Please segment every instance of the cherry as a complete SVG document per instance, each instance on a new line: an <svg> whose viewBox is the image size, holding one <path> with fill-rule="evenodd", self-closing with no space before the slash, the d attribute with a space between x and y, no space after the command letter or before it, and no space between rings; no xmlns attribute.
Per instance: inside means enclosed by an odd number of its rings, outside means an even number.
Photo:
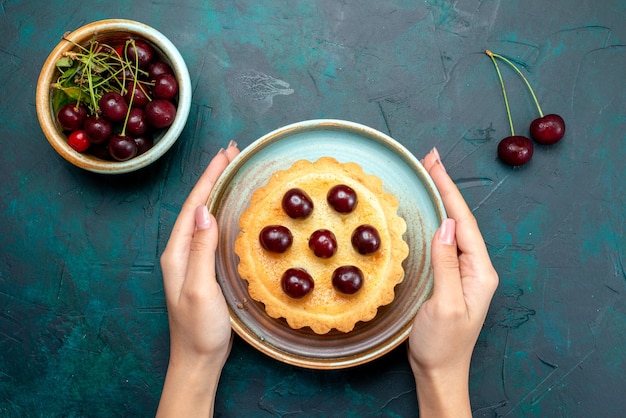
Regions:
<svg viewBox="0 0 626 418"><path fill-rule="evenodd" d="M561 116L554 114L549 114L531 121L530 132L531 136L537 143L545 145L551 145L556 143L562 139L565 133L565 123Z"/></svg>
<svg viewBox="0 0 626 418"><path fill-rule="evenodd" d="M361 289L364 280L362 271L357 266L340 266L332 273L332 285L340 292L346 294L353 294Z"/></svg>
<svg viewBox="0 0 626 418"><path fill-rule="evenodd" d="M119 45L114 48L109 47L111 46L105 45L103 49L110 54L116 54L119 58L123 58L124 56L124 45Z"/></svg>
<svg viewBox="0 0 626 418"><path fill-rule="evenodd" d="M294 219L303 219L308 217L312 213L314 206L310 197L301 189L297 188L293 188L288 190L283 197L281 204L283 209L287 214L290 217Z"/></svg>
<svg viewBox="0 0 626 418"><path fill-rule="evenodd" d="M147 133L133 138L136 144L138 149L137 151L137 155L140 155L152 148L154 141L152 133L147 132Z"/></svg>
<svg viewBox="0 0 626 418"><path fill-rule="evenodd" d="M127 83L126 88L126 92L123 97L127 103L131 103L131 97L132 99L132 106L135 107L144 108L149 101L147 94L147 88L138 83L132 81Z"/></svg>
<svg viewBox="0 0 626 418"><path fill-rule="evenodd" d="M111 123L107 120L103 118L96 116L90 116L85 120L84 127L87 137L92 144L101 144L107 141L112 133L112 127Z"/></svg>
<svg viewBox="0 0 626 418"><path fill-rule="evenodd" d="M519 166L525 164L532 158L533 150L532 142L527 137L516 135L514 128L506 91L500 70L495 58L500 56L487 50L486 53L491 59L495 68L500 82L511 132L511 136L506 137L499 142L497 150L497 154L501 161L512 166Z"/></svg>
<svg viewBox="0 0 626 418"><path fill-rule="evenodd" d="M134 108L134 107L130 109L128 117L126 124L126 130L131 136L136 137L142 135L147 131L148 127L145 117L144 110L140 108Z"/></svg>
<svg viewBox="0 0 626 418"><path fill-rule="evenodd" d="M68 140L68 144L75 150L82 153L88 149L90 145L90 143L84 130L75 130L69 135Z"/></svg>
<svg viewBox="0 0 626 418"><path fill-rule="evenodd" d="M173 103L168 100L162 99L155 99L146 105L145 110L146 119L149 125L158 129L164 128L170 126L174 121L176 114L176 108Z"/></svg>
<svg viewBox="0 0 626 418"><path fill-rule="evenodd" d="M155 80L155 84L153 88L153 93L156 98L165 99L169 100L174 98L178 92L178 84L176 79L174 75L170 74L162 74L157 76Z"/></svg>
<svg viewBox="0 0 626 418"><path fill-rule="evenodd" d="M112 158L108 148L108 144L107 143L103 143L101 144L92 144L89 149L89 153L93 155L95 157L100 159L109 161L113 159Z"/></svg>
<svg viewBox="0 0 626 418"><path fill-rule="evenodd" d="M128 110L128 106L124 99L120 94L116 92L111 91L103 94L99 102L99 106L102 113L103 117L112 122L118 122L123 120L126 116Z"/></svg>
<svg viewBox="0 0 626 418"><path fill-rule="evenodd" d="M322 258L330 258L336 253L337 249L337 243L335 235L330 231L325 229L321 229L313 232L310 237L308 243L309 247L317 257Z"/></svg>
<svg viewBox="0 0 626 418"><path fill-rule="evenodd" d="M380 236L377 230L373 226L365 224L366 225L361 225L354 230L351 239L352 245L359 253L364 255L374 253L379 249L381 242Z"/></svg>
<svg viewBox="0 0 626 418"><path fill-rule="evenodd" d="M524 136L509 136L500 141L497 151L499 159L503 162L511 166L520 166L525 164L531 160L534 150L533 142L528 138Z"/></svg>
<svg viewBox="0 0 626 418"><path fill-rule="evenodd" d="M330 189L327 195L327 200L330 205L338 212L343 213L348 213L354 210L357 204L357 197L356 193L353 189L346 185L340 184L342 185L337 185Z"/></svg>
<svg viewBox="0 0 626 418"><path fill-rule="evenodd" d="M314 282L310 274L303 269L299 268L290 268L284 272L281 278L281 285L284 292L289 296L296 299L302 298L311 292L314 287Z"/></svg>
<svg viewBox="0 0 626 418"><path fill-rule="evenodd" d="M154 59L155 55L154 49L146 42L141 40L130 40L127 44L127 51L128 58L132 63L137 62L139 67L143 69L147 68Z"/></svg>
<svg viewBox="0 0 626 418"><path fill-rule="evenodd" d="M115 134L110 138L108 147L110 154L115 160L120 161L125 161L130 159L136 156L137 152L137 146L135 142L131 137L124 135L119 134Z"/></svg>
<svg viewBox="0 0 626 418"><path fill-rule="evenodd" d="M164 74L173 74L171 67L167 63L160 61L156 61L149 65L148 71L149 79L155 80L157 76Z"/></svg>
<svg viewBox="0 0 626 418"><path fill-rule="evenodd" d="M271 225L263 228L259 235L259 240L262 247L268 251L278 253L283 253L291 247L293 241L293 237L289 229L280 225Z"/></svg>
<svg viewBox="0 0 626 418"><path fill-rule="evenodd" d="M77 130L82 129L84 122L87 117L87 110L84 105L71 104L67 104L62 106L57 113L57 118L61 126L64 130L73 131Z"/></svg>

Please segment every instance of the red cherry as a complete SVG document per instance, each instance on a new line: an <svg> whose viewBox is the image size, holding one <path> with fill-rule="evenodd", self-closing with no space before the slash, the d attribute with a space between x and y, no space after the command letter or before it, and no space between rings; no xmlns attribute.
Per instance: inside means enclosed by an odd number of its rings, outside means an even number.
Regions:
<svg viewBox="0 0 626 418"><path fill-rule="evenodd" d="M364 224L357 227L353 232L351 238L351 242L354 248L361 254L365 255L375 253L380 248L381 240L379 233L376 228L368 224Z"/></svg>
<svg viewBox="0 0 626 418"><path fill-rule="evenodd" d="M305 219L312 213L314 206L312 201L306 192L298 188L293 188L288 190L283 197L281 204L283 209L287 214L290 217L294 219Z"/></svg>
<svg viewBox="0 0 626 418"><path fill-rule="evenodd" d="M151 126L159 129L169 127L174 121L176 114L176 108L171 101L163 99L155 99L148 103L145 108L145 116L148 123Z"/></svg>
<svg viewBox="0 0 626 418"><path fill-rule="evenodd" d="M136 144L138 149L137 151L137 155L141 155L151 149L154 143L153 135L149 131L144 134L133 138Z"/></svg>
<svg viewBox="0 0 626 418"><path fill-rule="evenodd" d="M330 231L325 229L321 229L313 232L310 237L308 243L309 247L314 253L317 257L324 258L330 258L336 253L337 249L337 243L335 235Z"/></svg>
<svg viewBox="0 0 626 418"><path fill-rule="evenodd" d="M327 201L337 212L342 213L348 213L354 210L357 204L358 200L356 192L353 189L346 185L341 184L335 186L328 191L327 196Z"/></svg>
<svg viewBox="0 0 626 418"><path fill-rule="evenodd" d="M103 94L98 103L103 117L111 122L120 122L125 118L128 110L128 105L121 94L111 91Z"/></svg>
<svg viewBox="0 0 626 418"><path fill-rule="evenodd" d="M133 137L137 137L142 135L148 130L148 126L145 117L143 109L139 108L131 108L128 116L126 128L129 135Z"/></svg>
<svg viewBox="0 0 626 418"><path fill-rule="evenodd" d="M88 115L87 109L83 105L69 104L65 104L59 111L57 117L60 124L64 130L71 131L79 130L83 128L83 125Z"/></svg>
<svg viewBox="0 0 626 418"><path fill-rule="evenodd" d="M563 137L565 133L565 123L562 117L556 114L549 114L533 120L530 126L530 133L533 139L539 144L548 145L554 144L560 141Z"/></svg>
<svg viewBox="0 0 626 418"><path fill-rule="evenodd" d="M128 42L126 51L129 61L133 63L138 62L138 66L143 69L147 69L150 64L154 59L156 55L154 50L151 45L141 40L136 39L135 41L129 40Z"/></svg>
<svg viewBox="0 0 626 418"><path fill-rule="evenodd" d="M115 51L119 57L124 57L124 45L120 45L116 47L115 46Z"/></svg>
<svg viewBox="0 0 626 418"><path fill-rule="evenodd" d="M259 241L262 247L268 251L278 253L282 253L288 250L292 246L293 238L291 231L287 227L280 225L270 225L263 228L259 234Z"/></svg>
<svg viewBox="0 0 626 418"><path fill-rule="evenodd" d="M157 76L154 82L153 91L154 96L157 98L170 100L174 98L178 92L178 82L173 74L162 74Z"/></svg>
<svg viewBox="0 0 626 418"><path fill-rule="evenodd" d="M85 120L84 125L84 129L90 142L94 144L102 144L106 142L112 133L112 127L111 123L107 120L103 118L96 116L90 116Z"/></svg>
<svg viewBox="0 0 626 418"><path fill-rule="evenodd" d="M524 136L510 136L501 140L498 146L497 153L501 161L510 166L520 166L529 162L532 157L534 149L532 141L528 138Z"/></svg>
<svg viewBox="0 0 626 418"><path fill-rule="evenodd" d="M341 266L334 271L332 275L332 283L335 288L342 293L347 294L354 294L362 287L364 279L363 276L363 272L355 266Z"/></svg>
<svg viewBox="0 0 626 418"><path fill-rule="evenodd" d="M173 71L169 65L161 61L156 61L149 65L148 71L150 80L155 80L157 76L164 74L174 74Z"/></svg>
<svg viewBox="0 0 626 418"><path fill-rule="evenodd" d="M126 84L126 92L123 97L126 102L130 104L132 99L132 107L144 108L150 100L146 94L147 88L138 83L131 81Z"/></svg>
<svg viewBox="0 0 626 418"><path fill-rule="evenodd" d="M82 153L88 149L90 145L90 143L84 130L76 130L71 133L68 138L68 144L75 150Z"/></svg>
<svg viewBox="0 0 626 418"><path fill-rule="evenodd" d="M310 274L305 270L301 268L290 268L285 271L281 278L281 285L284 292L289 296L295 299L301 299L312 291L314 287L314 282Z"/></svg>
<svg viewBox="0 0 626 418"><path fill-rule="evenodd" d="M110 138L108 146L111 157L118 161L125 161L135 157L137 154L137 145L131 137L120 134L115 134Z"/></svg>

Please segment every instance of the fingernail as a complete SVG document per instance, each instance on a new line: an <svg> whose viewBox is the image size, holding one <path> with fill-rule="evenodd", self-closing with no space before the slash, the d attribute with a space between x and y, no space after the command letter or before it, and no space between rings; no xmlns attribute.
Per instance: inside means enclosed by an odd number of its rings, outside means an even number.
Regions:
<svg viewBox="0 0 626 418"><path fill-rule="evenodd" d="M433 147L431 151L436 158L436 162L438 162L444 170L445 172L446 170L446 169L441 160L440 154L439 153L436 147Z"/></svg>
<svg viewBox="0 0 626 418"><path fill-rule="evenodd" d="M231 140L228 145L227 148L233 147L237 147L237 145L238 145L236 141L232 140Z"/></svg>
<svg viewBox="0 0 626 418"><path fill-rule="evenodd" d="M211 225L211 218L208 209L205 205L201 205L196 208L195 215L196 225L197 229L202 230L209 229Z"/></svg>
<svg viewBox="0 0 626 418"><path fill-rule="evenodd" d="M456 227L455 220L450 218L447 218L442 221L440 229L439 236L441 242L446 245L451 245L454 243L455 235L455 231Z"/></svg>
<svg viewBox="0 0 626 418"><path fill-rule="evenodd" d="M224 148L220 148L217 154L223 154L225 153L225 149Z"/></svg>

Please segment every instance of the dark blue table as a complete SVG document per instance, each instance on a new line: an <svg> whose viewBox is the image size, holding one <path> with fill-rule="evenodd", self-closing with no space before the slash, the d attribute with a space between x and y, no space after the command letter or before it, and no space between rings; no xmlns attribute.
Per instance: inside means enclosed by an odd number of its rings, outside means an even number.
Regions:
<svg viewBox="0 0 626 418"><path fill-rule="evenodd" d="M2 196L0 200L0 417L49 416L152 416L156 409L168 358L167 316L158 260L183 200L212 155L234 138L242 148L267 132L299 120L335 117L365 124L391 135L420 157L435 145L477 217L502 280L474 355L471 373L471 399L476 416L585 417L622 415L626 409L626 241L625 237L626 155L626 6L622 0L576 1L305 1L274 1L70 2L5 1L0 4L0 118ZM40 67L63 33L92 21L117 17L143 21L166 34L186 58L194 88L192 110L182 138L162 160L139 173L106 178L79 170L62 160L47 143L36 120L35 87ZM276 362L237 339L221 380L216 406L217 416L416 416L418 407L404 346L367 365L340 371L304 370ZM567 120L567 137L555 147L537 147L531 163L517 170L503 165L496 158L496 144L509 130L498 81L485 48L502 53L519 63L535 88L545 113L559 113ZM536 113L532 100L516 73L503 66L517 132L524 133Z"/></svg>

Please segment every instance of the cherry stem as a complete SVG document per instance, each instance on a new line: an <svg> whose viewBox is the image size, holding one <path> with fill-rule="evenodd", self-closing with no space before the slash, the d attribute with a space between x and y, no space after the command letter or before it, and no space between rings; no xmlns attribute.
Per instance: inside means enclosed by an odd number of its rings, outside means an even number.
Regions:
<svg viewBox="0 0 626 418"><path fill-rule="evenodd" d="M130 99L128 105L128 107L123 126L121 135L125 137L125 131L131 110L134 99L136 86L138 83L138 71L139 65L138 61L139 55L136 49L136 45L134 39L125 45L125 56L126 54L126 50L129 44L134 48L135 52L135 62L134 75L133 73L134 78L132 86L131 85L132 90Z"/></svg>
<svg viewBox="0 0 626 418"><path fill-rule="evenodd" d="M91 68L93 64L92 65L93 51L93 44L90 44L89 52L85 66L83 70L83 75L86 70L89 89L88 87L90 98L92 103L96 103L96 101L93 86L93 81ZM82 94L82 89L79 89L80 93ZM79 97L79 103L80 101L80 95Z"/></svg>
<svg viewBox="0 0 626 418"><path fill-rule="evenodd" d="M525 83L529 90L532 96L539 113L540 117L543 117L544 115L538 101L533 89L528 81L519 68L511 61L505 57L499 54L494 53L488 50L487 49L486 54L492 58L495 57L502 60L512 67L521 77Z"/></svg>
<svg viewBox="0 0 626 418"><path fill-rule="evenodd" d="M78 88L77 107L80 103L83 95L89 96L90 100L84 100L95 115L99 113L99 107L98 100L102 93L102 89L110 89L114 91L119 90L111 82L118 82L115 76L121 71L124 76L125 63L116 52L117 58L112 54L102 52L103 48L115 50L106 44L101 44L93 38L90 42L88 48L78 44L71 40L63 38L74 45L76 49L63 54L67 57L72 61L72 68L76 67L76 72L63 73L57 82L55 87L65 92L64 88ZM106 77L100 77L98 82L94 77L95 74L101 76L105 70L114 73ZM117 59L121 69L117 69L117 63L110 63L109 58ZM119 88L123 88L126 82L122 82ZM76 60L78 64L74 64Z"/></svg>
<svg viewBox="0 0 626 418"><path fill-rule="evenodd" d="M511 114L507 96L506 91L501 73L498 65L494 57L494 55L491 51L487 50L485 52L491 59L495 67L500 83L502 91L509 123L510 124L511 136L515 136L514 128Z"/></svg>

